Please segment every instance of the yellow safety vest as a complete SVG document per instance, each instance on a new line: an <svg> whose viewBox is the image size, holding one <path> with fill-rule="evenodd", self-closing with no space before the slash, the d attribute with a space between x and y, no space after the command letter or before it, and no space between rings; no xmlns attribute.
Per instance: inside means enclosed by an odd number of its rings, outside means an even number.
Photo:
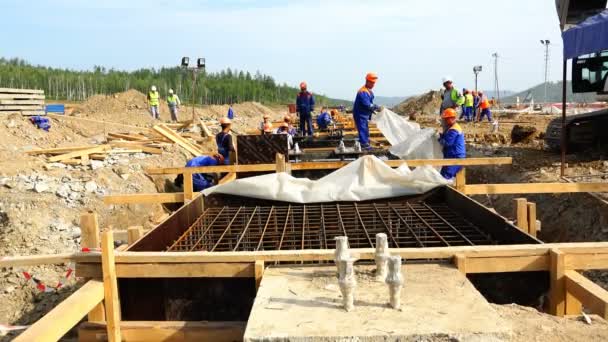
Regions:
<svg viewBox="0 0 608 342"><path fill-rule="evenodd" d="M152 106L158 106L159 104L159 93L157 92L151 92L153 91L149 92L149 104Z"/></svg>
<svg viewBox="0 0 608 342"><path fill-rule="evenodd" d="M176 105L177 103L177 98L174 93L173 95L169 95L167 98L167 101L169 105Z"/></svg>

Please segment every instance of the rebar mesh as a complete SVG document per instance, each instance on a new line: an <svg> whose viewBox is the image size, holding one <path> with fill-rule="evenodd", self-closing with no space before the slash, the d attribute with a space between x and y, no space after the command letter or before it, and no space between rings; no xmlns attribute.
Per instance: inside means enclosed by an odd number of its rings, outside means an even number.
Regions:
<svg viewBox="0 0 608 342"><path fill-rule="evenodd" d="M199 219L168 249L172 251L242 251L320 249L333 248L333 239L337 236L348 236L350 248L374 247L375 233L387 233L390 247L433 247L492 244L490 237L473 224L462 217L445 204L419 202L413 203L402 201L401 202L361 204L319 204L311 205L218 207L207 209Z"/></svg>

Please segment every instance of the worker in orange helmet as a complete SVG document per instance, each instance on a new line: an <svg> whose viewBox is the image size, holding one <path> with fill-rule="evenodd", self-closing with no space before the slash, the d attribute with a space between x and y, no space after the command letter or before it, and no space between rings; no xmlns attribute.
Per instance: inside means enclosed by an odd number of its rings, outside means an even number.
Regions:
<svg viewBox="0 0 608 342"><path fill-rule="evenodd" d="M448 159L453 158L466 158L466 150L464 134L460 125L456 122L457 116L456 110L452 108L446 108L441 115L444 128L444 132L439 135L439 142L442 146L443 154L444 158ZM458 172L462 169L462 166L453 166L443 166L441 170L441 175L447 179L451 179L455 177Z"/></svg>
<svg viewBox="0 0 608 342"><path fill-rule="evenodd" d="M272 130L272 124L270 121L270 117L267 113L263 116L263 120L260 124L259 128L262 134L264 134L266 126L270 127L270 130Z"/></svg>
<svg viewBox="0 0 608 342"><path fill-rule="evenodd" d="M284 123L287 124L288 129L287 130L288 134L292 136L294 136L297 134L296 130L292 124L291 121L292 119L290 115L288 114L287 113L284 117Z"/></svg>
<svg viewBox="0 0 608 342"><path fill-rule="evenodd" d="M366 84L358 90L353 107L353 116L358 133L359 141L361 145L362 149L370 150L371 148L369 141L369 120L371 120L372 114L382 109L382 107L373 103L374 97L372 90L378 78L376 73L371 72L366 75Z"/></svg>
<svg viewBox="0 0 608 342"><path fill-rule="evenodd" d="M272 124L269 122L265 122L267 123L263 123L262 129L262 133L263 135L272 134Z"/></svg>
<svg viewBox="0 0 608 342"><path fill-rule="evenodd" d="M300 130L302 135L305 136L307 135L312 136L313 134L312 119L312 112L314 111L315 101L312 93L307 90L307 86L306 82L300 82L300 91L297 96L296 101L296 110L299 116L300 122Z"/></svg>
<svg viewBox="0 0 608 342"><path fill-rule="evenodd" d="M230 163L230 153L235 151L235 149L230 132L231 130L231 121L228 117L224 117L219 120L221 126L221 130L216 136L216 142L218 149L218 151L224 158L225 165Z"/></svg>

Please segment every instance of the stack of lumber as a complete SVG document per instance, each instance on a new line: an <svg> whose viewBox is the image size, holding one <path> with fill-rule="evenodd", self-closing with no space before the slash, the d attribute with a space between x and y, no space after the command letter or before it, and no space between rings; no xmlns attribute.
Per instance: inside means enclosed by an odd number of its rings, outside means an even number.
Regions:
<svg viewBox="0 0 608 342"><path fill-rule="evenodd" d="M45 115L44 104L45 96L43 90L24 89L0 88L0 114L7 113L18 113L22 115Z"/></svg>
<svg viewBox="0 0 608 342"><path fill-rule="evenodd" d="M166 139L176 144L193 156L200 156L206 154L201 148L200 146L195 143L191 142L186 138L182 136L178 133L165 124L161 124L154 126L152 130Z"/></svg>
<svg viewBox="0 0 608 342"><path fill-rule="evenodd" d="M58 162L70 165L88 165L90 160L105 160L109 154L136 153L143 153L158 154L162 153L162 149L158 148L122 147L118 146L114 146L111 144L95 145L90 145L66 147L43 149L27 151L26 153L30 155L39 155L43 154L48 156L48 162Z"/></svg>

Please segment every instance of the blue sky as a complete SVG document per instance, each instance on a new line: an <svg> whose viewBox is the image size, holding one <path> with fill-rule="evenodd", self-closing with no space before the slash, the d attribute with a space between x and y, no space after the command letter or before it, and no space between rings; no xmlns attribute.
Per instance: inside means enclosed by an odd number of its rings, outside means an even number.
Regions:
<svg viewBox="0 0 608 342"><path fill-rule="evenodd" d="M472 65L481 64L485 69L480 76L480 88L493 90L493 52L499 52L499 78L501 89L521 90L544 81L544 49L538 40L551 39L550 80L561 79L561 40L554 0L466 0L388 0L366 1L360 0L308 1L248 0L221 1L191 0L102 0L94 1L80 0L3 0L1 5L0 36L0 56L21 57L35 64L89 70L94 64L130 70L142 67L158 67L178 64L181 56L206 57L208 69L214 71L229 67L253 72L257 70L273 76L278 81L294 85L305 79L312 91L350 100L361 85L366 71L376 71L380 77L375 93L384 96L402 96L415 94L440 87L443 75L453 76L458 87L473 87Z"/></svg>

